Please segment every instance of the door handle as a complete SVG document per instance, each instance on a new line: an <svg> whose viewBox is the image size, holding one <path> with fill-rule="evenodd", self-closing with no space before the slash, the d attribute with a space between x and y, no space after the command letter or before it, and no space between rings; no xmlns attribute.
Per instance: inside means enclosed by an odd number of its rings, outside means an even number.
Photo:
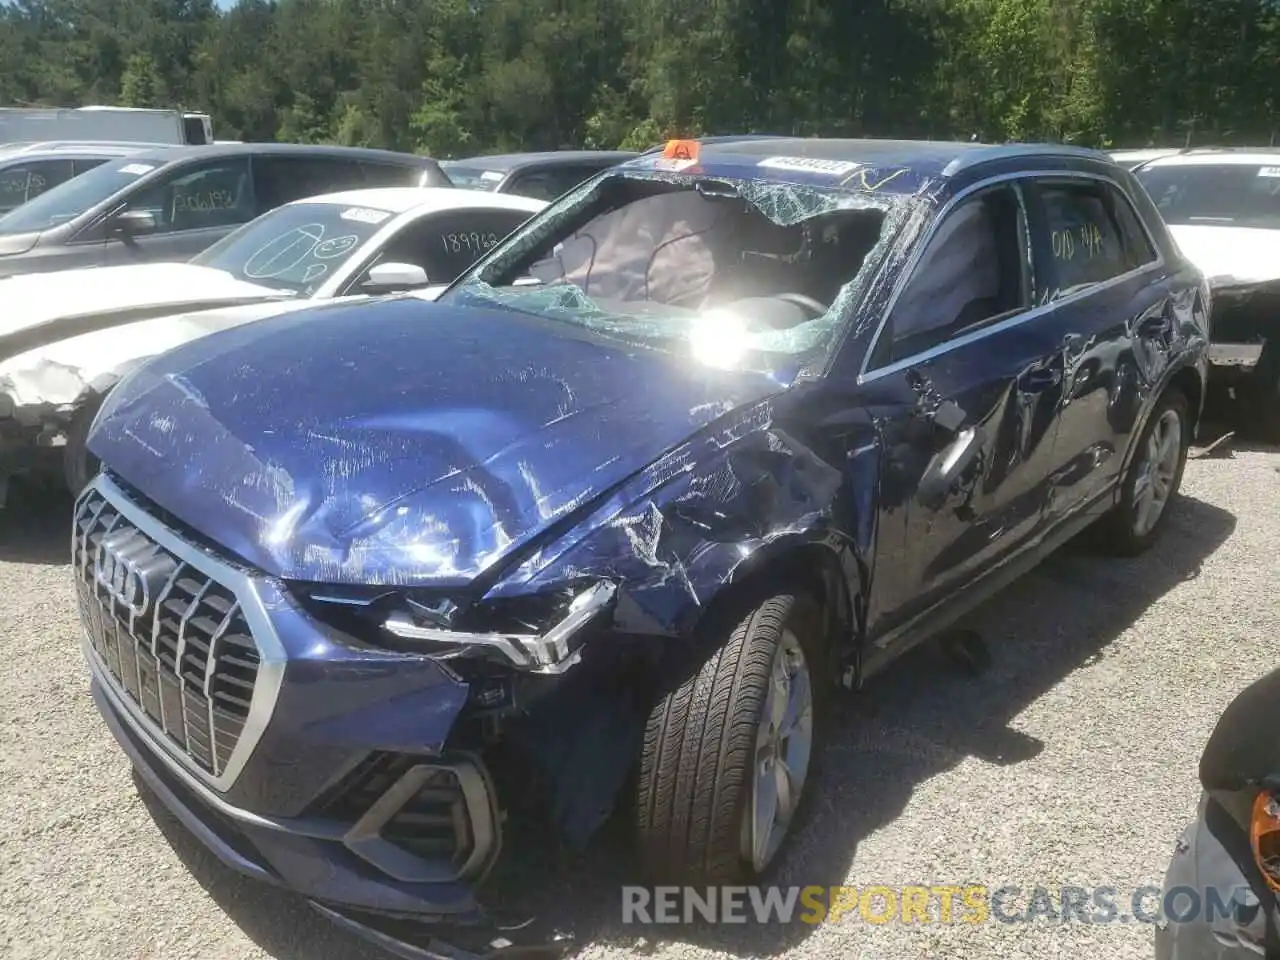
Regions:
<svg viewBox="0 0 1280 960"><path fill-rule="evenodd" d="M954 440L932 458L921 479L918 489L918 498L923 505L930 509L938 509L956 486L977 460L986 441L986 434L981 426L974 426L963 429Z"/></svg>

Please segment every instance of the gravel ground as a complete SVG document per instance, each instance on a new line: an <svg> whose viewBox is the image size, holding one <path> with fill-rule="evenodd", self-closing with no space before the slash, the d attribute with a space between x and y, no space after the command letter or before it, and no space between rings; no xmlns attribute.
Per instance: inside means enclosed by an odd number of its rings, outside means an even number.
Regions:
<svg viewBox="0 0 1280 960"><path fill-rule="evenodd" d="M1195 765L1201 746L1221 710L1236 692L1275 663L1279 570L1273 561L1280 530L1280 453L1239 449L1231 457L1190 462L1181 499L1158 551L1135 561L1099 561L1075 550L1064 551L969 619L992 646L993 666L976 680L947 668L933 648L919 650L843 711L812 820L790 851L779 882L842 885L959 884L1116 887L1122 910L1130 888L1160 882L1174 841L1196 804ZM300 902L227 872L144 798L89 699L65 563L67 503L20 502L0 517L0 647L6 667L0 678L0 881L0 956L332 960L382 956L311 914ZM663 936L637 942L634 929L620 929L617 890L581 864L559 867L566 889L583 893L573 915L587 935L586 956L634 955L637 948L674 957L751 955L905 960L911 957L1150 958L1151 928L1142 924L869 924L854 916L834 925L718 930L662 928Z"/></svg>

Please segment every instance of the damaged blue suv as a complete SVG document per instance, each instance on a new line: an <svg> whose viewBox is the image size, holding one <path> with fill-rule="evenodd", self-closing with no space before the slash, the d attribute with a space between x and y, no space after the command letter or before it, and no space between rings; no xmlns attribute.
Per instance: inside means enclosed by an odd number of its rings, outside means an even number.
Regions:
<svg viewBox="0 0 1280 960"><path fill-rule="evenodd" d="M752 879L771 867L814 791L828 697L864 681L1088 527L1108 550L1136 554L1161 534L1202 406L1209 292L1131 175L1101 154L1063 146L762 139L676 142L594 177L515 231L431 305L408 297L321 307L220 332L155 358L109 395L87 441L103 469L75 505L73 555L93 692L104 718L144 780L207 847L238 871L297 890L329 917L397 949L434 924L484 924L480 898L509 824L531 818L582 844L617 810L633 818L638 857L653 876L692 884Z"/></svg>

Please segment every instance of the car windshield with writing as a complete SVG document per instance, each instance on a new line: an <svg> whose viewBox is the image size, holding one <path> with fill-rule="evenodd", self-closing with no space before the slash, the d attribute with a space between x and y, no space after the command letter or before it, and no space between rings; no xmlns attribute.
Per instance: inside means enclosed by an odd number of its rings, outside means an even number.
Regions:
<svg viewBox="0 0 1280 960"><path fill-rule="evenodd" d="M1174 225L1219 225L1280 229L1280 165L1225 163L1203 164L1178 163L1152 166L1138 170L1137 176L1157 206L1165 222Z"/></svg>
<svg viewBox="0 0 1280 960"><path fill-rule="evenodd" d="M160 164L155 162L123 161L116 163L104 163L45 192L0 218L0 235L41 232L67 222L99 204L158 168Z"/></svg>
<svg viewBox="0 0 1280 960"><path fill-rule="evenodd" d="M506 176L504 172L472 167L459 166L444 160L441 164L454 186L465 189L479 190L493 192Z"/></svg>
<svg viewBox="0 0 1280 960"><path fill-rule="evenodd" d="M568 197L525 226L446 294L442 301L510 311L578 327L588 334L691 355L704 364L729 368L796 372L824 359L837 343L887 241L885 225L907 200L858 192L747 180L666 178L635 172L613 174Z"/></svg>
<svg viewBox="0 0 1280 960"><path fill-rule="evenodd" d="M264 215L238 229L194 258L191 263L224 271L241 280L308 296L336 272L395 214L391 211L365 206L317 202L291 204Z"/></svg>

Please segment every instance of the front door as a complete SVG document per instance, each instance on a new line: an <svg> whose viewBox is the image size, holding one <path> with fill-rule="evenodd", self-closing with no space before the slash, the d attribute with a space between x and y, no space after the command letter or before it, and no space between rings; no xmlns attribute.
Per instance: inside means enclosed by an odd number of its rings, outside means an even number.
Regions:
<svg viewBox="0 0 1280 960"><path fill-rule="evenodd" d="M868 617L869 636L882 647L894 644L898 629L1026 545L1042 531L1062 378L1053 340L1043 329L1044 313L1035 311L1035 282L1028 254L1028 227L1024 197L1017 183L1004 183L971 193L943 217L894 303L862 377L862 398L878 421L882 445L879 527Z"/></svg>
<svg viewBox="0 0 1280 960"><path fill-rule="evenodd" d="M98 265L117 265L148 262L178 262L188 260L239 226L254 218L257 212L247 157L223 157L201 163L184 165L166 176L143 186L128 197L122 211L144 211L154 216L155 229L144 234L121 236L112 229L112 217L93 227L75 245L87 242L97 244Z"/></svg>

